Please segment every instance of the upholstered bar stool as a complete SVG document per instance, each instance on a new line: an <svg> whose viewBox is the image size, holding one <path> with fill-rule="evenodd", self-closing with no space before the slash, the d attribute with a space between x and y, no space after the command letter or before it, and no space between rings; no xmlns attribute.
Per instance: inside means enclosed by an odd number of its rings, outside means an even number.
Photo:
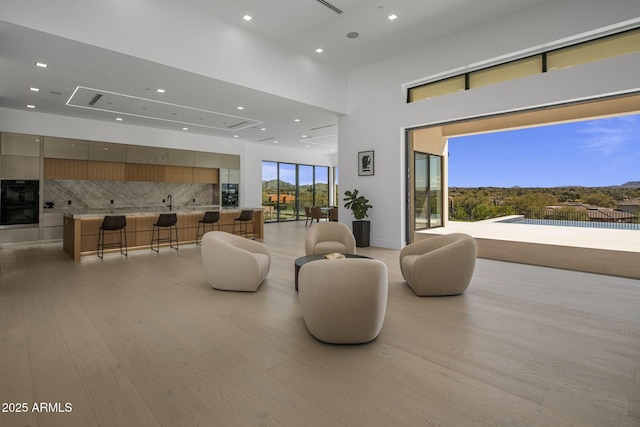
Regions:
<svg viewBox="0 0 640 427"><path fill-rule="evenodd" d="M255 236L253 228L254 210L242 210L240 216L234 219L233 235L236 234L236 223L240 222L239 223L239 233L237 234L247 237L249 236L248 229L248 223L251 222L251 229L252 227L251 234L253 235L253 239L255 240Z"/></svg>
<svg viewBox="0 0 640 427"><path fill-rule="evenodd" d="M126 216L105 216L99 231L97 255L102 259L104 255L104 247L120 247L120 253L127 256L128 252L127 248L126 231ZM119 241L114 243L105 243L105 231L119 231ZM124 236L124 247L123 244L123 234Z"/></svg>
<svg viewBox="0 0 640 427"><path fill-rule="evenodd" d="M219 224L220 216L220 211L207 211L204 215L203 219L199 220L197 229L196 240L196 244L200 244L199 237L202 237L206 232L206 228L209 224L213 232L216 222L218 226L218 230L220 230L220 222ZM202 232L200 231L202 227Z"/></svg>
<svg viewBox="0 0 640 427"><path fill-rule="evenodd" d="M153 226L152 234L151 247L153 251L159 252L160 242L164 242L168 241L170 245L170 248L178 250L179 246L178 240L177 217L177 213L161 213L157 221ZM160 233L161 228L168 228L169 233L169 237L165 238L161 238ZM175 229L175 235L176 247L173 246L172 229ZM154 242L158 243L157 244L157 249L154 249ZM157 239L155 236L157 229Z"/></svg>

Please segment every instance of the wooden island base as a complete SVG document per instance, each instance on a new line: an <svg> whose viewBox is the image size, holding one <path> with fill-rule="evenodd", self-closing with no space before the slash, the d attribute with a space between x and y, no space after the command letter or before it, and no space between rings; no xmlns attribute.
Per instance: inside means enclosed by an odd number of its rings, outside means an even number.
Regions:
<svg viewBox="0 0 640 427"><path fill-rule="evenodd" d="M81 257L97 254L99 230L105 216L92 214L94 215L65 215L64 220L63 249L75 261L80 261ZM160 213L124 214L127 220L126 233L128 250L150 249L153 225L157 220ZM179 244L186 244L195 243L197 230L199 221L203 219L204 211L177 211L177 218L178 240ZM218 224L221 231L233 233L234 221L240 214L241 210L220 210L220 222L215 224L214 229L218 231ZM264 234L263 209L254 209L253 231L256 239L262 239ZM116 243L119 237L117 232L106 232L105 237L105 244ZM169 229L160 228L161 238L168 237ZM119 249L105 249L105 253L114 252L119 252ZM206 231L211 231L211 225L206 223ZM160 247L169 247L168 242L160 244ZM252 224L247 224L250 233ZM239 230L239 222L237 226Z"/></svg>

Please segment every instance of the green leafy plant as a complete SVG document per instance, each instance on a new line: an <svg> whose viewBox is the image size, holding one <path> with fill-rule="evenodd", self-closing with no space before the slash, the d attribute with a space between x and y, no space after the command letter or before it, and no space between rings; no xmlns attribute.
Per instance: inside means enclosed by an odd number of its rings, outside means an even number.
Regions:
<svg viewBox="0 0 640 427"><path fill-rule="evenodd" d="M367 211L373 207L369 204L369 200L363 196L358 196L358 190L354 189L353 191L346 191L343 201L347 202L344 207L351 210L355 219L357 220L361 220L367 217Z"/></svg>

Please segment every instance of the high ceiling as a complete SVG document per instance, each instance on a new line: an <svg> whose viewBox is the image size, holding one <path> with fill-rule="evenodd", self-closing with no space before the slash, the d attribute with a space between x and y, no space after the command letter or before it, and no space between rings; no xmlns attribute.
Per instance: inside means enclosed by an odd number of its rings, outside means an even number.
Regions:
<svg viewBox="0 0 640 427"><path fill-rule="evenodd" d="M331 111L86 44L5 22L0 20L0 107L113 122L119 117L123 125L142 126L230 138L255 143L268 144L327 153L337 150L337 114ZM184 4L283 46L318 60L340 72L347 72L452 34L534 5L546 0L332 0L327 2L312 0L179 0ZM34 65L41 58L52 58L50 66L45 69ZM251 21L243 20L243 15L251 15ZM167 88L165 93L155 92L159 88ZM398 16L393 20L388 19L391 14ZM323 53L314 52L322 47Z"/></svg>

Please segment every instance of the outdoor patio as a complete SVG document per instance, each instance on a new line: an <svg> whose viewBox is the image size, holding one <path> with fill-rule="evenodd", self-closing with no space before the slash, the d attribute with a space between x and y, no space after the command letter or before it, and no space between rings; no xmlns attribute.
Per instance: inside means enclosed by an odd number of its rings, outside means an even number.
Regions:
<svg viewBox="0 0 640 427"><path fill-rule="evenodd" d="M510 217L504 217L476 222L467 222L449 221L445 227L424 230L416 232L416 240L433 234L465 233L475 237L478 243L478 256L483 258L567 269L572 270L634 278L640 278L640 230L630 230L606 229L509 223L501 222Z"/></svg>

